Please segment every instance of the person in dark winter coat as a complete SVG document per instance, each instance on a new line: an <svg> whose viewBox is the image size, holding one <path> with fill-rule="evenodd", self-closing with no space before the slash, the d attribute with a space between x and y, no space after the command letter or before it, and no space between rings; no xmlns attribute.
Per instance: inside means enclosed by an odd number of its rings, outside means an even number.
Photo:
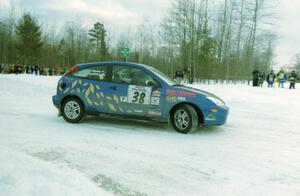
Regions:
<svg viewBox="0 0 300 196"><path fill-rule="evenodd" d="M36 65L34 67L34 73L35 75L39 75L39 67L40 66Z"/></svg>
<svg viewBox="0 0 300 196"><path fill-rule="evenodd" d="M276 78L276 76L273 71L272 69L271 71L267 76L267 80L266 78L268 85L268 87L273 87L274 82Z"/></svg>
<svg viewBox="0 0 300 196"><path fill-rule="evenodd" d="M182 82L180 81L182 81L184 77L184 73L182 69L177 69L175 72L175 77L174 77L177 82L180 83Z"/></svg>
<svg viewBox="0 0 300 196"><path fill-rule="evenodd" d="M298 77L295 71L292 71L292 72L289 77L290 86L289 89L295 89L295 83L297 82L298 78Z"/></svg>
<svg viewBox="0 0 300 196"><path fill-rule="evenodd" d="M253 86L258 86L259 84L259 80L260 72L256 69L252 72L253 80Z"/></svg>

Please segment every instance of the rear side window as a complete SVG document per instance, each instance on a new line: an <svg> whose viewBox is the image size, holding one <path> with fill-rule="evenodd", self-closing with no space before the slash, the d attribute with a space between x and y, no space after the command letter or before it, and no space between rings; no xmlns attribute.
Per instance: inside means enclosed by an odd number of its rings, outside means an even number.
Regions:
<svg viewBox="0 0 300 196"><path fill-rule="evenodd" d="M102 81L107 81L109 80L108 67L109 66L103 65L100 66L94 66L86 68L80 69L71 74L73 75L72 76L80 77L82 78L95 80Z"/></svg>

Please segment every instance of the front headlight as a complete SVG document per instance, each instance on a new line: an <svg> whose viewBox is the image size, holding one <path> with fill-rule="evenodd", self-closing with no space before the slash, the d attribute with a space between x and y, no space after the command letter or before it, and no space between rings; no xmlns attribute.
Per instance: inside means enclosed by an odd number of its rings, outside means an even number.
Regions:
<svg viewBox="0 0 300 196"><path fill-rule="evenodd" d="M225 104L223 101L217 98L213 97L207 97L207 98L217 105L220 106L224 106Z"/></svg>

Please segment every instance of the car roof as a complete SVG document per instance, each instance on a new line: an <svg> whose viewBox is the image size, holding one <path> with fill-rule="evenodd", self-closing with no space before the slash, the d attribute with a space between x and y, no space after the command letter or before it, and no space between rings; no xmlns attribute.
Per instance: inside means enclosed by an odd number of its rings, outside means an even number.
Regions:
<svg viewBox="0 0 300 196"><path fill-rule="evenodd" d="M130 62L113 61L106 61L104 62L99 62L87 63L79 64L77 65L79 69L92 66L103 65L123 65L135 67L140 67L148 69L152 67L144 64L142 64Z"/></svg>
<svg viewBox="0 0 300 196"><path fill-rule="evenodd" d="M98 66L105 65L112 65L110 66L117 65L124 65L132 67L138 67L150 72L151 72L151 74L156 76L161 83L169 85L163 78L153 71L155 68L148 65L136 63L130 62L112 61L107 61L103 62L96 62L90 63L78 64L78 69L81 69L93 66L95 66L100 65Z"/></svg>

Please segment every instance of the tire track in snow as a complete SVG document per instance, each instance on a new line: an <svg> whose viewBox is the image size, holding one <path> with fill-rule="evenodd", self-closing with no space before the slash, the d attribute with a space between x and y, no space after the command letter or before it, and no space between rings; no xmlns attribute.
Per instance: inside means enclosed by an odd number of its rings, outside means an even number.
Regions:
<svg viewBox="0 0 300 196"><path fill-rule="evenodd" d="M90 180L98 186L107 191L119 196L148 196L148 194L139 192L137 191L131 190L125 186L111 178L103 174L98 174L92 177L89 177ZM84 174L85 176L85 173L84 168L76 164L75 164L65 158L66 152L62 149L58 148L56 149L52 149L48 150L40 151L33 153L27 152L27 154L33 157L43 161L50 162L54 164L61 163L65 164L72 169L74 169Z"/></svg>

